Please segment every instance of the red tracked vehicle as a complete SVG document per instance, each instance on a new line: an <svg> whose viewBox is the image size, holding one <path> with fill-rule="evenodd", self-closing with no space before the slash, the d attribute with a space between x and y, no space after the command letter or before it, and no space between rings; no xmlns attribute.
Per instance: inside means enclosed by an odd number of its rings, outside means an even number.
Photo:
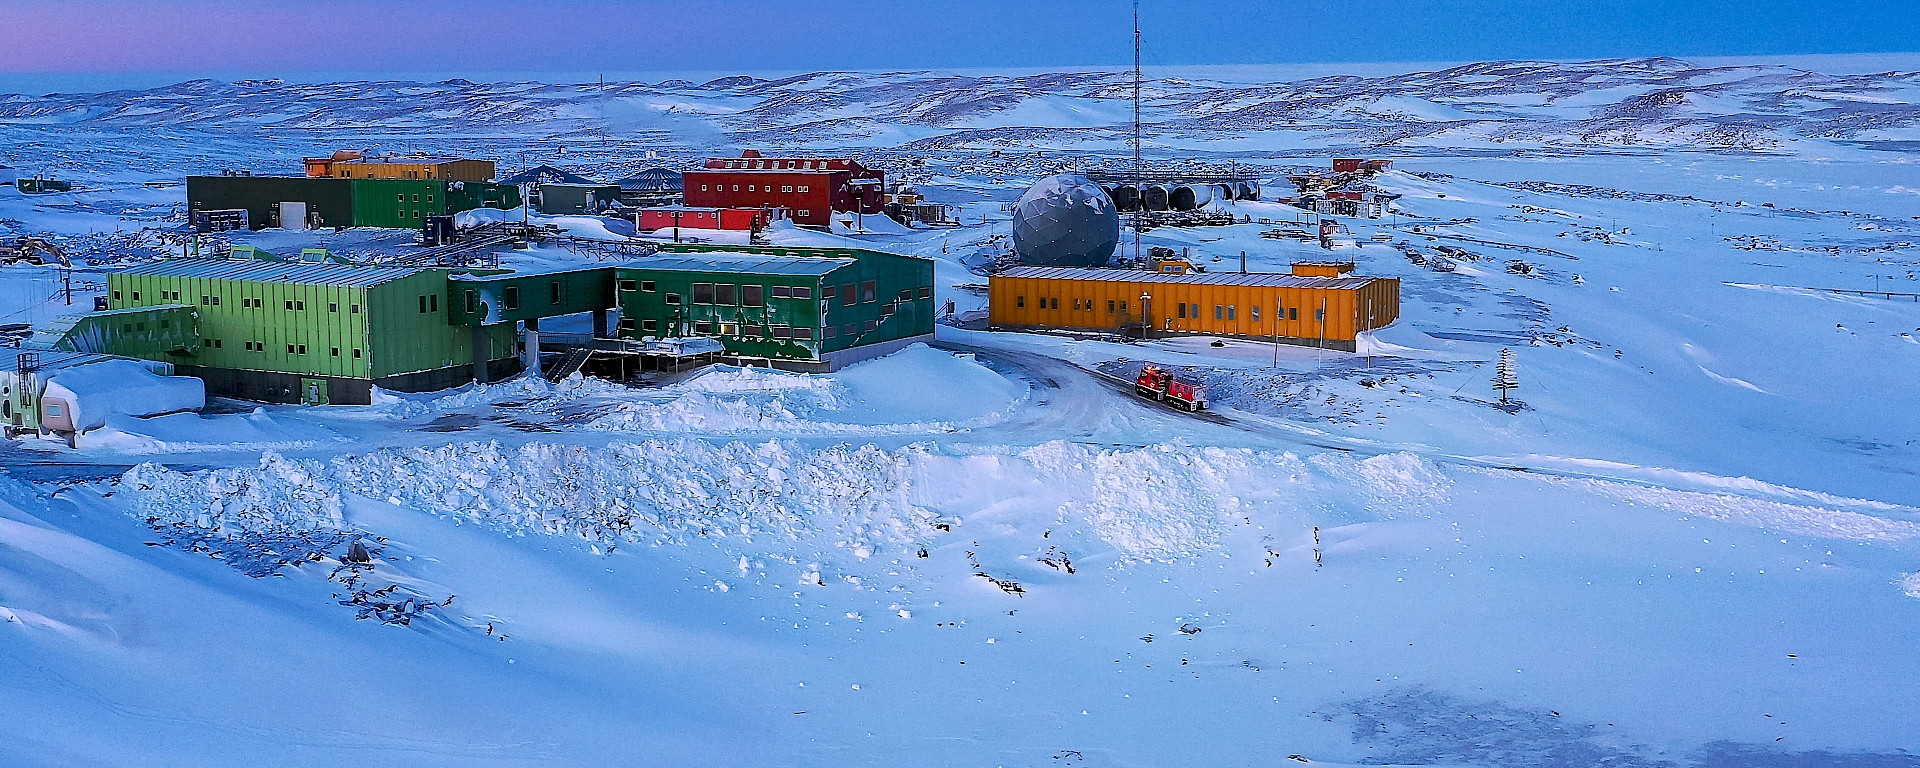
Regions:
<svg viewBox="0 0 1920 768"><path fill-rule="evenodd" d="M1170 373L1156 366L1149 365L1143 368L1135 383L1136 394L1192 412L1203 410L1208 406L1204 387L1181 381Z"/></svg>

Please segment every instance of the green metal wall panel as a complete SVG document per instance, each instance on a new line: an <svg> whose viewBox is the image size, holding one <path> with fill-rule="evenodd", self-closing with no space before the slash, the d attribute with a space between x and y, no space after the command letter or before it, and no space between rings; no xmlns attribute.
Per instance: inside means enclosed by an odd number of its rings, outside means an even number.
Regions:
<svg viewBox="0 0 1920 768"><path fill-rule="evenodd" d="M512 209L521 206L521 197L519 187L514 185L479 182L462 182L456 186L450 184L447 193L449 214L480 208Z"/></svg>
<svg viewBox="0 0 1920 768"><path fill-rule="evenodd" d="M614 307L615 270L608 266L560 272L523 274L505 273L460 275L449 279L445 297L448 323L469 326L477 323L518 321L575 314ZM509 288L514 302L512 307L508 307Z"/></svg>
<svg viewBox="0 0 1920 768"><path fill-rule="evenodd" d="M434 179L351 179L352 191L353 225L360 227L405 228L420 228L427 216L445 215L448 211L448 181Z"/></svg>
<svg viewBox="0 0 1920 768"><path fill-rule="evenodd" d="M719 339L729 352L743 355L814 361L820 355L821 277L809 275L761 274L746 272L651 270L636 266L616 269L618 281L630 281L634 290L615 290L622 320L616 336L627 338L683 336L709 336ZM693 302L695 283L762 287L764 307L732 305ZM805 288L812 297L803 299L773 297L774 287ZM774 327L807 328L809 339L781 338L774 335ZM852 264L827 273L829 282L852 270ZM642 290L650 282L655 290Z"/></svg>

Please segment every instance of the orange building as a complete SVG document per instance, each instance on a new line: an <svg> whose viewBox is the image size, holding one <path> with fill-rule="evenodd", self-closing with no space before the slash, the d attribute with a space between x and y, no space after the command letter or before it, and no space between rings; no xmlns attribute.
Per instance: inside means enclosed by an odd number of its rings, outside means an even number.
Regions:
<svg viewBox="0 0 1920 768"><path fill-rule="evenodd" d="M306 175L310 177L418 179L435 179L455 181L490 182L496 177L496 167L493 161L428 156L424 154L367 158L357 151L345 150L324 158L303 158Z"/></svg>
<svg viewBox="0 0 1920 768"><path fill-rule="evenodd" d="M1150 335L1208 335L1234 337L1355 351L1358 333L1388 326L1399 317L1399 279L1370 277L1314 277L1272 273L1211 273L1166 274L1136 270L1039 267L1017 267L989 277L989 324L1008 330L1072 329L1140 334L1144 325Z"/></svg>

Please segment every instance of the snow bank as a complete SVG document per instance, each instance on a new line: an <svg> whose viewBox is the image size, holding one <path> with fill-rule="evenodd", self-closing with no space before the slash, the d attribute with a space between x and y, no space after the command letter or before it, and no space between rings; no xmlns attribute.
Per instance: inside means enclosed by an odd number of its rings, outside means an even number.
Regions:
<svg viewBox="0 0 1920 768"><path fill-rule="evenodd" d="M63 400L68 407L74 429L84 432L104 426L113 415L144 416L198 410L205 406L205 385L199 378L156 375L140 362L124 360L106 360L60 371L49 377L43 400Z"/></svg>
<svg viewBox="0 0 1920 768"><path fill-rule="evenodd" d="M276 421L262 407L250 413L210 416L191 413L180 413L143 419L116 414L108 417L102 427L76 436L75 448L133 455L201 451L257 451L298 449L346 439L332 431L305 423Z"/></svg>

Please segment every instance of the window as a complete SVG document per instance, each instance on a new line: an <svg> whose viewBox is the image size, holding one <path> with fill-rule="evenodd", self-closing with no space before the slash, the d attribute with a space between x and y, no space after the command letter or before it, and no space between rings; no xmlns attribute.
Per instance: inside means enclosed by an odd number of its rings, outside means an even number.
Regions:
<svg viewBox="0 0 1920 768"><path fill-rule="evenodd" d="M703 184L702 186L701 184L701 191L704 192L710 191L708 189L708 185Z"/></svg>
<svg viewBox="0 0 1920 768"><path fill-rule="evenodd" d="M756 325L741 325L739 335L750 337L758 337L763 335L763 330L762 326Z"/></svg>
<svg viewBox="0 0 1920 768"><path fill-rule="evenodd" d="M900 301L909 301L913 300L913 293L912 289L904 289L899 292L897 300ZM1076 309L1079 307L1076 299Z"/></svg>
<svg viewBox="0 0 1920 768"><path fill-rule="evenodd" d="M781 192L786 193L792 193L795 189L789 185L781 185Z"/></svg>
<svg viewBox="0 0 1920 768"><path fill-rule="evenodd" d="M631 292L638 290L637 281L629 279L623 279L618 281L618 290L624 292Z"/></svg>
<svg viewBox="0 0 1920 768"><path fill-rule="evenodd" d="M297 354L303 355L307 354L307 345L302 344L297 346Z"/></svg>
<svg viewBox="0 0 1920 768"><path fill-rule="evenodd" d="M788 326L783 326L777 325L772 327L772 336L775 338L791 338L793 329Z"/></svg>
<svg viewBox="0 0 1920 768"><path fill-rule="evenodd" d="M800 185L796 190L801 193L806 193L810 192L810 185ZM807 213L803 211L802 214L804 215Z"/></svg>
<svg viewBox="0 0 1920 768"><path fill-rule="evenodd" d="M207 305L211 304L209 295L202 295L200 298L200 305ZM118 296L116 291L115 297L117 300Z"/></svg>
<svg viewBox="0 0 1920 768"><path fill-rule="evenodd" d="M1111 315L1111 314L1115 314L1116 305L1114 300L1107 300L1107 313Z"/></svg>
<svg viewBox="0 0 1920 768"><path fill-rule="evenodd" d="M922 287L918 289L918 298L923 300L932 298L932 291L931 287Z"/></svg>
<svg viewBox="0 0 1920 768"><path fill-rule="evenodd" d="M1232 321L1236 320L1236 305L1227 305L1227 313L1226 320Z"/></svg>
<svg viewBox="0 0 1920 768"><path fill-rule="evenodd" d="M833 326L827 326L822 329L821 337L829 339L837 337L837 327Z"/></svg>
<svg viewBox="0 0 1920 768"><path fill-rule="evenodd" d="M1326 310L1324 309L1315 309L1315 321L1324 323Z"/></svg>
<svg viewBox="0 0 1920 768"><path fill-rule="evenodd" d="M296 346L290 343L286 345L288 354L294 354Z"/></svg>
<svg viewBox="0 0 1920 768"><path fill-rule="evenodd" d="M141 300L141 292L137 291L133 291L131 294L132 300L136 302Z"/></svg>
<svg viewBox="0 0 1920 768"><path fill-rule="evenodd" d="M868 320L864 322L864 330L869 331L877 329L878 324L878 320Z"/></svg>
<svg viewBox="0 0 1920 768"><path fill-rule="evenodd" d="M740 289L740 305L747 307L760 307L765 306L764 293L766 287L758 285L742 285Z"/></svg>
<svg viewBox="0 0 1920 768"><path fill-rule="evenodd" d="M836 287L831 285L823 286L823 299L830 302L836 298Z"/></svg>
<svg viewBox="0 0 1920 768"><path fill-rule="evenodd" d="M801 209L796 212L798 218L810 218L811 216L810 210L805 209Z"/></svg>
<svg viewBox="0 0 1920 768"><path fill-rule="evenodd" d="M1125 301L1120 301L1118 305L1119 313L1125 315L1128 311L1128 303Z"/></svg>
<svg viewBox="0 0 1920 768"><path fill-rule="evenodd" d="M802 299L810 299L812 296L812 287L792 287L792 294L793 298Z"/></svg>
<svg viewBox="0 0 1920 768"><path fill-rule="evenodd" d="M1298 307L1287 309L1287 319L1297 321L1299 318Z"/></svg>
<svg viewBox="0 0 1920 768"><path fill-rule="evenodd" d="M339 348L335 347L330 347L330 357L340 357L340 352Z"/></svg>
<svg viewBox="0 0 1920 768"><path fill-rule="evenodd" d="M1057 297L1053 297L1051 300L1051 309L1056 310L1060 309L1059 302Z"/></svg>
<svg viewBox="0 0 1920 768"><path fill-rule="evenodd" d="M773 298L789 298L791 295L791 288L786 286L774 286L771 290Z"/></svg>
<svg viewBox="0 0 1920 768"><path fill-rule="evenodd" d="M860 332L858 323L849 323L843 326L842 332L847 336L855 336Z"/></svg>
<svg viewBox="0 0 1920 768"><path fill-rule="evenodd" d="M863 303L872 303L876 301L877 287L876 281L864 281L861 286L861 297Z"/></svg>
<svg viewBox="0 0 1920 768"><path fill-rule="evenodd" d="M519 290L517 286L509 286L504 289L503 294L503 308L509 310L514 310L518 308L519 304Z"/></svg>
<svg viewBox="0 0 1920 768"><path fill-rule="evenodd" d="M218 339L210 339L210 345L214 348L218 349L223 347L222 340Z"/></svg>
<svg viewBox="0 0 1920 768"><path fill-rule="evenodd" d="M561 281L549 281L550 304L559 304L562 302L563 288Z"/></svg>
<svg viewBox="0 0 1920 768"><path fill-rule="evenodd" d="M328 313L338 313L338 304L331 302L328 305Z"/></svg>
<svg viewBox="0 0 1920 768"><path fill-rule="evenodd" d="M793 338L800 339L813 339L813 329L806 327L797 327L792 329Z"/></svg>
<svg viewBox="0 0 1920 768"><path fill-rule="evenodd" d="M733 336L739 335L739 325L731 323L720 323L719 330L720 335Z"/></svg>
<svg viewBox="0 0 1920 768"><path fill-rule="evenodd" d="M882 312L883 317L895 314L897 305L894 303L887 303L889 304L883 305Z"/></svg>
<svg viewBox="0 0 1920 768"><path fill-rule="evenodd" d="M350 313L357 314L361 312L361 305L357 304L351 304L350 307Z"/></svg>
<svg viewBox="0 0 1920 768"><path fill-rule="evenodd" d="M427 299L426 295L417 296L418 308L418 313L424 314L428 312ZM291 303L289 300L288 305L288 309L291 309Z"/></svg>
<svg viewBox="0 0 1920 768"><path fill-rule="evenodd" d="M705 321L695 323L695 332L701 334L709 334L713 333L714 327L714 323Z"/></svg>
<svg viewBox="0 0 1920 768"><path fill-rule="evenodd" d="M1184 320L1187 316L1187 307L1185 303L1181 303L1177 305L1177 317Z"/></svg>
<svg viewBox="0 0 1920 768"><path fill-rule="evenodd" d="M358 359L362 357L362 350L358 348L352 349L352 354L353 358Z"/></svg>
<svg viewBox="0 0 1920 768"><path fill-rule="evenodd" d="M692 303L697 304L710 304L714 303L714 284L710 283L694 283L692 286Z"/></svg>
<svg viewBox="0 0 1920 768"><path fill-rule="evenodd" d="M740 191L740 185L734 183L731 187L731 191L737 192Z"/></svg>
<svg viewBox="0 0 1920 768"><path fill-rule="evenodd" d="M1016 296L1016 308L1023 308L1026 306L1025 297L1023 296Z"/></svg>
<svg viewBox="0 0 1920 768"><path fill-rule="evenodd" d="M291 312L294 308L294 304L293 300L284 300L284 309ZM243 299L243 306L244 304L244 297ZM424 312L424 305L423 310Z"/></svg>
<svg viewBox="0 0 1920 768"><path fill-rule="evenodd" d="M748 191L751 192L756 191L755 185L749 183L748 187Z"/></svg>
<svg viewBox="0 0 1920 768"><path fill-rule="evenodd" d="M218 306L222 305L222 296L215 295L211 297L213 306Z"/></svg>
<svg viewBox="0 0 1920 768"><path fill-rule="evenodd" d="M651 319L641 321L641 327L643 331L658 331L658 321ZM632 320L622 320L626 323L629 330L632 328Z"/></svg>
<svg viewBox="0 0 1920 768"><path fill-rule="evenodd" d="M114 290L112 293L112 297L114 301L118 301L122 300L122 292L118 290Z"/></svg>
<svg viewBox="0 0 1920 768"><path fill-rule="evenodd" d="M644 292L655 292L657 288L656 281L641 281L641 290Z"/></svg>
<svg viewBox="0 0 1920 768"><path fill-rule="evenodd" d="M737 298L738 286L731 284L717 284L714 289L715 291L714 304L733 306L738 304Z"/></svg>
<svg viewBox="0 0 1920 768"><path fill-rule="evenodd" d="M305 309L304 300L296 300L294 303L294 309L297 311L302 311Z"/></svg>
<svg viewBox="0 0 1920 768"><path fill-rule="evenodd" d="M852 284L845 284L840 290L842 306L851 306L858 303L857 287Z"/></svg>
<svg viewBox="0 0 1920 768"><path fill-rule="evenodd" d="M1260 321L1260 306L1255 305L1250 307L1250 320L1256 323Z"/></svg>
<svg viewBox="0 0 1920 768"><path fill-rule="evenodd" d="M675 293L666 293L664 299L664 303L670 305L682 305L682 295Z"/></svg>
<svg viewBox="0 0 1920 768"><path fill-rule="evenodd" d="M1201 308L1198 303L1190 304L1190 313L1192 318L1197 319L1201 318Z"/></svg>
<svg viewBox="0 0 1920 768"><path fill-rule="evenodd" d="M1222 305L1215 305L1214 310L1214 320L1221 320L1224 318L1223 309L1224 309Z"/></svg>

